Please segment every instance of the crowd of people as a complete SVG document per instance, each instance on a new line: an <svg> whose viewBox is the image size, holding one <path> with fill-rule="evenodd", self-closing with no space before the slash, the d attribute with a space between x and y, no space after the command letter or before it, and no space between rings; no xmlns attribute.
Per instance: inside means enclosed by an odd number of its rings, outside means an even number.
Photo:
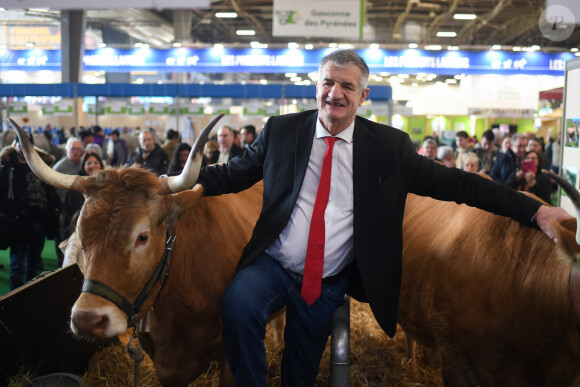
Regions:
<svg viewBox="0 0 580 387"><path fill-rule="evenodd" d="M422 155L442 163L449 167L454 167L470 172L475 172L489 176L493 180L518 190L532 193L550 204L555 189L555 185L543 171L553 171L558 174L559 168L558 161L560 145L559 139L549 139L547 145L542 137L538 137L531 133L522 134L516 133L504 133L497 129L489 129L484 132L479 141L464 131L457 131L454 144L448 145L440 145L437 138L426 137L418 151Z"/></svg>
<svg viewBox="0 0 580 387"><path fill-rule="evenodd" d="M74 230L79 212L84 202L83 194L54 188L39 180L32 172L25 161L17 136L12 143L0 150L0 219L6 240L0 241L0 248L10 248L9 286L12 291L38 275L43 269L41 255L46 238L55 240L57 257L59 266L73 262L63 262L68 239ZM182 170L191 150L191 146L181 141L180 133L173 129L167 129L163 142L151 128L132 135L127 128L113 130L107 137L102 127L96 125L88 129L69 130L69 136L64 136L62 130L56 131L48 124L42 133L50 145L48 152L36 147L44 161L58 172L70 175L90 176L105 168L122 166L147 168L158 175L177 174ZM246 125L237 130L224 124L207 144L203 164L208 165L219 162L225 162L243 152L256 138L256 128L252 125ZM34 138L30 133L29 137L34 143Z"/></svg>

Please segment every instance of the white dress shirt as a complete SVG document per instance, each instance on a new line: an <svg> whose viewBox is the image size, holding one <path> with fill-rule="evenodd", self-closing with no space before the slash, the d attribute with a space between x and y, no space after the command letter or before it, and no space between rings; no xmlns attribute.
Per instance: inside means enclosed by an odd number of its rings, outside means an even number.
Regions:
<svg viewBox="0 0 580 387"><path fill-rule="evenodd" d="M325 247L323 271L323 277L327 277L337 274L349 264L354 259L353 248L353 144L354 120L351 125L336 136L342 139L334 143L329 199L325 212ZM324 137L331 136L317 118L316 131L307 168L298 198L288 223L276 240L267 248L266 253L277 259L284 268L303 275L310 225L322 167L323 158L327 148Z"/></svg>

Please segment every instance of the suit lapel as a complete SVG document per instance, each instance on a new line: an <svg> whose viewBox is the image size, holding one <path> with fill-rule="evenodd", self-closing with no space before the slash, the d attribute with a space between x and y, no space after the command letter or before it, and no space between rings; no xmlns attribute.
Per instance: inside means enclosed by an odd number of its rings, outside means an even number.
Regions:
<svg viewBox="0 0 580 387"><path fill-rule="evenodd" d="M312 114L298 126L297 131L295 147L295 162L294 175L293 202L296 201L304 179L308 163L312 147L318 113Z"/></svg>
<svg viewBox="0 0 580 387"><path fill-rule="evenodd" d="M357 230L361 229L360 225L363 221L364 207L366 195L370 183L371 157L371 150L374 149L370 133L366 125L357 117L355 120L355 126L353 136L353 199L354 221L354 239L357 240Z"/></svg>

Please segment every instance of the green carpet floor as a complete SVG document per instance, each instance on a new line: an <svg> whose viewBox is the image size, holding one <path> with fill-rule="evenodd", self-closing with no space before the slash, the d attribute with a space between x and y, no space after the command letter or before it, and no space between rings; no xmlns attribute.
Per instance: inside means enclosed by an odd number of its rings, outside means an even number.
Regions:
<svg viewBox="0 0 580 387"><path fill-rule="evenodd" d="M9 266L10 262L9 253L9 249L4 250L0 250L0 264L4 264L4 268L0 268L0 296L3 295L9 291ZM55 248L55 242L52 240L46 240L46 242L42 254L42 258L44 269L44 271L53 271L57 269L57 258Z"/></svg>

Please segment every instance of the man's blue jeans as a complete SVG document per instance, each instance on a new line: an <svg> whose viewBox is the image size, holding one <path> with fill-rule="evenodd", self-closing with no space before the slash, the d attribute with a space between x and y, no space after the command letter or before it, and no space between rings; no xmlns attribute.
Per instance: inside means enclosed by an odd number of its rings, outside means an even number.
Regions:
<svg viewBox="0 0 580 387"><path fill-rule="evenodd" d="M263 254L236 274L222 298L223 342L230 367L235 376L237 386L266 386L266 353L264 343L268 316L286 306L285 345L282 362L282 386L292 387L299 386L314 386L321 358L330 334L330 322L334 311L344 303L344 297L349 281L348 274L338 278L330 284L323 283L321 296L309 307L300 295L302 280L302 276L285 269L274 259L267 254Z"/></svg>

